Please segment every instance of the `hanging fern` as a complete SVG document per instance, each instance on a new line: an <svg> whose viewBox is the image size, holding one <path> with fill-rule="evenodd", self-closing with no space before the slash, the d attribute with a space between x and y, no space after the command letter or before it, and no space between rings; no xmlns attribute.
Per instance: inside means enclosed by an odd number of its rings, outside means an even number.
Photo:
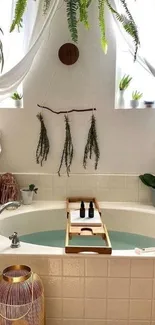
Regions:
<svg viewBox="0 0 155 325"><path fill-rule="evenodd" d="M138 49L138 47L140 44L140 43L137 27L133 18L127 6L127 4L125 0L120 0L125 10L128 17L129 21L130 22L128 28L126 25L126 28L124 27L127 32L131 35L134 40L135 46L134 60L136 60L137 53Z"/></svg>
<svg viewBox="0 0 155 325"><path fill-rule="evenodd" d="M97 136L96 124L96 120L94 115L93 113L91 120L91 124L88 135L87 141L84 152L83 165L85 169L87 166L87 161L89 156L89 159L92 159L92 155L94 152L95 156L95 169L97 169L98 163L100 157L100 153Z"/></svg>
<svg viewBox="0 0 155 325"><path fill-rule="evenodd" d="M39 141L37 146L36 155L36 163L41 165L41 166L43 165L43 161L46 161L47 159L50 147L49 140L47 135L47 131L44 122L43 117L41 113L40 112L37 116L38 120L39 119L41 126Z"/></svg>
<svg viewBox="0 0 155 325"><path fill-rule="evenodd" d="M19 31L22 26L23 18L23 17L27 4L27 0L17 0L15 8L14 18L13 20L10 28L10 32L12 32L15 28L17 26Z"/></svg>
<svg viewBox="0 0 155 325"><path fill-rule="evenodd" d="M66 167L67 175L69 176L71 164L72 164L73 156L74 151L73 146L71 132L69 119L67 115L65 115L65 130L66 132L65 137L65 141L63 150L62 154L59 168L58 173L59 177L60 176L60 172L64 161Z"/></svg>
<svg viewBox="0 0 155 325"><path fill-rule="evenodd" d="M106 55L107 51L108 45L107 42L105 32L105 18L104 16L105 12L104 14L105 8L105 0L98 0L99 17L99 23L101 38L101 45L103 50Z"/></svg>
<svg viewBox="0 0 155 325"><path fill-rule="evenodd" d="M68 27L70 31L72 40L76 43L77 43L78 39L77 22L77 14L78 4L78 0L66 0L66 5L67 15Z"/></svg>
<svg viewBox="0 0 155 325"><path fill-rule="evenodd" d="M0 41L0 59L1 69L1 73L3 71L4 63L4 57L3 48L3 44L1 40ZM0 31L3 35L3 31L0 27Z"/></svg>
<svg viewBox="0 0 155 325"><path fill-rule="evenodd" d="M120 22L125 30L133 39L135 46L134 60L136 60L137 53L140 42L137 27L133 18L128 8L125 0L120 0L126 12L127 16L122 14L119 14L111 5L109 1L110 0L105 0L111 12L115 15L116 19Z"/></svg>
<svg viewBox="0 0 155 325"><path fill-rule="evenodd" d="M47 14L48 11L51 3L51 0L44 0L43 9L43 13L46 14Z"/></svg>
<svg viewBox="0 0 155 325"><path fill-rule="evenodd" d="M88 0L79 0L79 8L80 18L80 22L84 22L83 23L87 30L88 29L89 29L88 14L88 8L90 4L86 1Z"/></svg>

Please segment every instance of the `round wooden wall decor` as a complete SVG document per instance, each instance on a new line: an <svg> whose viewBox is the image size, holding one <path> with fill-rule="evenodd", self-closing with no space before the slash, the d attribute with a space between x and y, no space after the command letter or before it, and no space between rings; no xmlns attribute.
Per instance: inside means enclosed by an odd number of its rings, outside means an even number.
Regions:
<svg viewBox="0 0 155 325"><path fill-rule="evenodd" d="M79 51L76 45L75 45L71 43L66 43L62 45L59 50L58 55L61 62L66 65L71 65L73 64L78 60L79 56Z"/></svg>

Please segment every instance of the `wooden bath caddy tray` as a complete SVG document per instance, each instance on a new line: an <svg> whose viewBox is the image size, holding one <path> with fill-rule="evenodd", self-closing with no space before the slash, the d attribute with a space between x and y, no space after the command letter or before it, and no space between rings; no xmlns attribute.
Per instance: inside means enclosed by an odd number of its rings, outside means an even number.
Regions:
<svg viewBox="0 0 155 325"><path fill-rule="evenodd" d="M101 218L101 211L97 202L96 198L90 198L76 197L74 198L69 198L66 200L67 218L66 234L65 253L94 252L101 254L112 254L112 248L107 229ZM76 243L72 244L74 239L84 239L84 242L88 238L95 239L96 241L97 236L100 240L102 242L98 245L84 245L86 244L79 245ZM94 204L94 218L88 218L88 213L87 206L91 200ZM85 218L80 218L80 202L84 200L86 213Z"/></svg>

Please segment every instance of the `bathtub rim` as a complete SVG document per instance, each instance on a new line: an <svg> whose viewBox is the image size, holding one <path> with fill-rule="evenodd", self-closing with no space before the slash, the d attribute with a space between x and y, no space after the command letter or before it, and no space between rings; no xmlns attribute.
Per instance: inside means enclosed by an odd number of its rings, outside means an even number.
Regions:
<svg viewBox="0 0 155 325"><path fill-rule="evenodd" d="M65 255L70 256L73 254L65 254L65 249L58 247L52 247L32 244L21 242L21 246L17 249L13 249L9 247L10 242L8 238L4 236L0 235L0 255L6 254L17 255L17 254L22 255ZM34 201L32 205L26 206L22 205L22 206L15 210L5 210L0 216L0 222L7 218L10 218L16 215L20 215L31 212L50 210L66 210L66 205L65 201ZM103 202L99 202L100 207L103 211L105 207L105 209L114 210L119 210L132 211L144 213L155 214L155 207L149 205L145 205L140 203L122 202L107 202L101 201ZM143 258L154 257L155 253L150 253L139 255L136 254L134 250L113 250L112 255L98 255L107 257L111 256L134 257L138 257L138 256ZM96 256L99 254L89 253L83 253L81 254L74 254L74 256L85 256L87 255L92 256Z"/></svg>

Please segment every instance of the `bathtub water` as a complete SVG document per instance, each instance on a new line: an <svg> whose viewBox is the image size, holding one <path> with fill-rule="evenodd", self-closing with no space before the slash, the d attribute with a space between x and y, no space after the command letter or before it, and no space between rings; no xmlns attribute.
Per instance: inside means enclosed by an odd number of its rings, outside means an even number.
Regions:
<svg viewBox="0 0 155 325"><path fill-rule="evenodd" d="M145 247L155 246L155 238L151 238L146 236L140 235L124 232L113 231L109 231L110 241L111 239L112 248L115 250L128 250L133 249L136 247L142 248ZM55 247L64 247L65 245L65 230L56 230L54 231L47 231L39 232L21 236L20 239L23 242L39 245ZM91 246L100 246L105 245L104 241L98 237L94 237L90 238L91 237L80 238L80 236L78 237L74 237L71 242L72 245Z"/></svg>

